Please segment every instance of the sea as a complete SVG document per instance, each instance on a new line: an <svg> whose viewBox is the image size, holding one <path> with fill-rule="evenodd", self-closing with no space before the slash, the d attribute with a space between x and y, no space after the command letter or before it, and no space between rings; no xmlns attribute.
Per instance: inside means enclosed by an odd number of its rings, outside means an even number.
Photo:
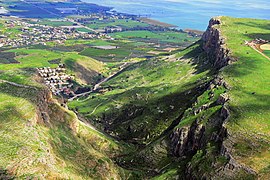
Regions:
<svg viewBox="0 0 270 180"><path fill-rule="evenodd" d="M139 15L178 26L181 29L188 29L205 30L208 24L209 18L217 16L223 16L244 17L251 18L270 19L270 0L81 0L89 3L94 3L99 5L108 6L119 12L137 15Z"/></svg>

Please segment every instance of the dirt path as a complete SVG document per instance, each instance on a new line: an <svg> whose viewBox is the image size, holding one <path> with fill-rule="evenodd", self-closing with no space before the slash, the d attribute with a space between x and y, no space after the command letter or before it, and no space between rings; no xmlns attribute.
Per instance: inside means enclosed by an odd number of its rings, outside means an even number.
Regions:
<svg viewBox="0 0 270 180"><path fill-rule="evenodd" d="M126 63L128 62L124 63L121 67L120 65L120 70L111 75L106 78L102 80L98 83L95 85L93 89L87 92L75 95L75 96L69 99L68 100L68 101L72 101L76 99L77 98L87 95L88 95L98 90L102 84L113 78L118 75L122 72L128 67L131 66L129 65L134 63Z"/></svg>
<svg viewBox="0 0 270 180"><path fill-rule="evenodd" d="M102 105L104 103L101 103L97 105L94 109L89 115L90 115L94 114L98 107Z"/></svg>
<svg viewBox="0 0 270 180"><path fill-rule="evenodd" d="M7 84L22 88L26 88L37 89L35 87L24 85L12 82L4 80L0 80L0 83L7 83Z"/></svg>

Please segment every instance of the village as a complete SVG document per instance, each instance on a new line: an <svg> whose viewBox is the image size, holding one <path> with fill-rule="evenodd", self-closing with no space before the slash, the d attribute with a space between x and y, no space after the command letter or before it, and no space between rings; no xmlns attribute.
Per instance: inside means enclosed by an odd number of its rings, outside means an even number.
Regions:
<svg viewBox="0 0 270 180"><path fill-rule="evenodd" d="M18 47L39 44L46 45L47 42L49 42L53 41L59 44L63 44L66 40L71 39L111 39L109 38L111 37L106 34L98 33L99 34L82 32L76 30L76 23L74 26L62 27L54 27L46 25L34 24L18 20L6 20L5 24L7 28L11 28L20 27L20 32L16 34L11 37L11 33L2 34L0 37L0 47Z"/></svg>
<svg viewBox="0 0 270 180"><path fill-rule="evenodd" d="M54 95L62 95L68 97L73 97L75 94L72 88L74 86L73 81L74 77L71 76L66 74L66 69L64 64L58 64L60 65L56 68L45 67L41 68L37 68L38 73L40 77L42 77L44 82L46 86L48 86L51 91Z"/></svg>

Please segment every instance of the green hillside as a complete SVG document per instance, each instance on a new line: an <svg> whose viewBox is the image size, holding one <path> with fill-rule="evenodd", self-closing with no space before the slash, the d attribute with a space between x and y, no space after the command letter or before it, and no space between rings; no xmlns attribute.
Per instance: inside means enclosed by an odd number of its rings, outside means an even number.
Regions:
<svg viewBox="0 0 270 180"><path fill-rule="evenodd" d="M68 39L61 44L54 41L22 47L2 47L0 55L0 179L168 179L258 179L270 179L270 124L269 120L270 114L270 61L265 56L244 43L257 39L270 40L270 21L263 20L220 17L221 22L212 27L221 37L199 40L184 33L168 31L162 32L138 31L113 33L110 39L95 38L91 39ZM48 67L55 68L61 63L65 64L67 74L74 77L73 82L77 87L90 89L86 95L73 99L67 99L63 96L52 95L38 74L36 68ZM229 56L237 61L221 68L214 57L213 53L224 53L220 56L226 59L224 52L229 52ZM212 49L208 54L204 46L217 43L228 50L216 51ZM126 21L126 26L146 25L145 23ZM111 25L104 22L90 25L96 28ZM161 51L160 55L149 55L149 51ZM12 38L19 34L18 29L9 34ZM3 22L2 32L8 31ZM95 87L102 79L104 82ZM169 52L166 48L175 49ZM268 50L263 52L268 56ZM221 40L225 42L212 42ZM120 20L113 23L121 23Z"/></svg>
<svg viewBox="0 0 270 180"><path fill-rule="evenodd" d="M42 99L48 98L45 90L35 86L31 86L22 88L8 83L1 82L0 86L1 92L0 116L1 120L0 156L1 172L5 169L7 174L0 174L1 178L10 177L15 177L21 179L32 178L49 179L54 178L63 179L87 179L90 177L94 178L111 177L118 179L125 174L123 170L113 163L110 158L122 150L121 145L93 129L94 128L79 121L75 114L61 107L53 99Z"/></svg>
<svg viewBox="0 0 270 180"><path fill-rule="evenodd" d="M270 61L249 47L243 45L243 41L259 38L270 40L270 34L269 21L264 20L244 19L235 19L223 17L221 27L222 33L226 38L227 45L232 51L234 56L238 58L237 62L225 68L222 74L226 80L232 87L229 93L231 100L229 104L231 113L230 121L227 125L231 132L233 140L235 139L233 156L239 161L255 170L257 173L267 175L261 177L269 178L270 170L270 153L269 149L270 129L270 124L269 120L270 114L269 108L270 102L270 85L269 87L270 78L269 74L270 70Z"/></svg>

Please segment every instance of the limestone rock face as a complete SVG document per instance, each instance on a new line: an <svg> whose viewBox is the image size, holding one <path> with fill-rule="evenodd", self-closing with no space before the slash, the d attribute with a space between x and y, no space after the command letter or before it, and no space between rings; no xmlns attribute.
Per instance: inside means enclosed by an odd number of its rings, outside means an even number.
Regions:
<svg viewBox="0 0 270 180"><path fill-rule="evenodd" d="M202 38L203 44L203 48L209 57L209 59L213 60L212 64L214 68L219 69L235 61L235 60L231 55L231 54L230 50L226 47L225 40L222 36L222 32L216 27L222 23L220 19L218 18L212 18L209 23L209 25L206 31L203 35Z"/></svg>
<svg viewBox="0 0 270 180"><path fill-rule="evenodd" d="M173 150L174 155L178 157L186 156L189 155L193 155L197 150L201 148L202 145L204 145L203 140L204 142L204 137L205 127L201 124L198 123L198 121L196 121L189 127L185 127L176 129L172 135L171 135Z"/></svg>
<svg viewBox="0 0 270 180"><path fill-rule="evenodd" d="M235 179L239 173L243 173L251 175L256 175L256 173L251 169L242 165L236 161L232 154L234 135L228 131L226 124L230 116L230 112L227 103L230 99L229 95L226 92L231 89L229 86L219 74L210 82L207 90L210 90L209 99L214 98L214 91L222 86L226 90L212 103L208 103L196 108L191 107L194 116L214 106L223 106L212 118L204 119L204 117L197 119L192 123L180 128L176 128L170 136L172 153L175 156L181 159L185 159L193 157L199 150L203 150L210 141L218 144L218 151L216 155L225 157L227 161L222 167L217 167L217 163L213 161L211 165L215 173L206 175L204 172L194 172L198 170L190 163L187 164L185 174L185 179L195 179L200 176L204 179ZM226 47L225 40L222 36L222 33L218 27L222 23L220 18L212 18L207 29L202 38L202 47L206 53L210 62L215 70L219 70L224 67L237 60L232 57L230 50Z"/></svg>

